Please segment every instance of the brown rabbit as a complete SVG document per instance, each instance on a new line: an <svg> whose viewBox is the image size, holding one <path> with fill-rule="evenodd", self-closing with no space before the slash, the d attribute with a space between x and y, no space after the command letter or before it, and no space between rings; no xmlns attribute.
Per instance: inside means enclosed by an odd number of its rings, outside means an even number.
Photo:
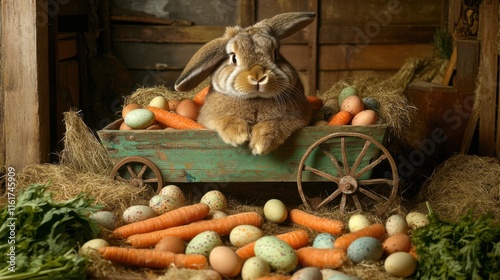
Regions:
<svg viewBox="0 0 500 280"><path fill-rule="evenodd" d="M217 131L223 141L234 146L240 145L248 141L253 154L260 155L268 153L284 143L291 134L309 123L312 111L304 93L303 86L295 69L279 54L279 40L289 36L309 25L315 19L315 14L311 12L282 13L246 28L237 27L228 27L224 35L207 43L194 55L176 82L175 87L176 91L187 91L193 89L211 74L211 88L197 120L206 127Z"/></svg>

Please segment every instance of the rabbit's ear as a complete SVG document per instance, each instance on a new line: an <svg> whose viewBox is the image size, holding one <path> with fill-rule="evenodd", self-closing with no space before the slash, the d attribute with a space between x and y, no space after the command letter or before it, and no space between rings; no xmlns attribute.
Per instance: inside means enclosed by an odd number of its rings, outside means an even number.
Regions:
<svg viewBox="0 0 500 280"><path fill-rule="evenodd" d="M226 52L225 49L228 38L223 37L212 40L199 49L193 56L175 83L175 90L183 92L193 89L209 76L226 56Z"/></svg>
<svg viewBox="0 0 500 280"><path fill-rule="evenodd" d="M315 12L291 12L277 15L268 19L265 19L255 25L264 25L270 27L274 35L275 35L280 39L286 38L304 28L314 21L315 17Z"/></svg>

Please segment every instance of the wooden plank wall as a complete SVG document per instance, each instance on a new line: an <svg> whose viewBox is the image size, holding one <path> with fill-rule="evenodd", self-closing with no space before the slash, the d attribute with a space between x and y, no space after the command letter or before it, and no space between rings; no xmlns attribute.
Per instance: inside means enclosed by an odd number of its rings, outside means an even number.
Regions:
<svg viewBox="0 0 500 280"><path fill-rule="evenodd" d="M309 94L314 94L315 90L324 91L341 79L352 79L361 75L367 75L384 78L396 72L408 57L414 56L421 57L431 55L433 51L432 40L435 30L444 23L443 12L446 0L422 0L408 1L386 0L355 0L351 1L331 0L291 0L287 1L245 0L232 1L224 0L191 0L182 5L179 1L175 7L163 1L112 0L112 9L116 12L130 9L153 14L157 16L179 20L179 25L191 21L193 26L165 25L142 25L119 22L112 23L113 48L116 54L127 66L133 74L138 85L147 86L164 83L171 87L189 59L203 44L223 33L226 25L249 25L257 21L283 12L298 11L315 11L318 15L317 20L303 31L285 40L282 46L282 53L300 72ZM191 10L184 8L187 4L193 5Z"/></svg>

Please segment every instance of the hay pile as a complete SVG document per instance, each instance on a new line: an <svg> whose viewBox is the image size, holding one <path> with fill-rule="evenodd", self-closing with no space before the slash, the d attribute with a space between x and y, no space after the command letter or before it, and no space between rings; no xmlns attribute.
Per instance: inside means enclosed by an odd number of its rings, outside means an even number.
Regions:
<svg viewBox="0 0 500 280"><path fill-rule="evenodd" d="M500 221L500 163L496 158L474 156L470 155L456 155L446 161L436 169L435 173L430 178L422 188L419 194L419 201L422 203L415 208L427 214L427 212L424 202L429 201L433 209L439 217L445 220L456 222L470 210L476 215L487 213L492 213L496 221Z"/></svg>

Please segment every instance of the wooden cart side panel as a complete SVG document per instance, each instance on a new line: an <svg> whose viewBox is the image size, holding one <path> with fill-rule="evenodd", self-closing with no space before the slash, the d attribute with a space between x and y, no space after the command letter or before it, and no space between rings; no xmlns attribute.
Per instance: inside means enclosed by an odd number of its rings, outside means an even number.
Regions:
<svg viewBox="0 0 500 280"><path fill-rule="evenodd" d="M246 145L235 147L225 144L218 136L216 132L207 130L199 131L130 131L102 130L98 132L100 139L114 163L126 157L139 156L147 158L154 162L161 171L165 182L291 182L296 180L297 168L304 153L314 142L331 133L345 131L356 131L370 136L374 139L381 142L385 140L386 126L359 127L350 126L322 128L318 127L307 127L294 134L280 147L268 155L254 156ZM336 174L332 164L328 158L318 149L308 160L306 164L321 170ZM353 163L365 143L364 139L350 138L346 140L349 161ZM362 162L361 166L366 166L379 152L376 147L372 147ZM340 158L340 143L328 143L334 154ZM307 172L304 176L304 181L320 181L323 179Z"/></svg>

